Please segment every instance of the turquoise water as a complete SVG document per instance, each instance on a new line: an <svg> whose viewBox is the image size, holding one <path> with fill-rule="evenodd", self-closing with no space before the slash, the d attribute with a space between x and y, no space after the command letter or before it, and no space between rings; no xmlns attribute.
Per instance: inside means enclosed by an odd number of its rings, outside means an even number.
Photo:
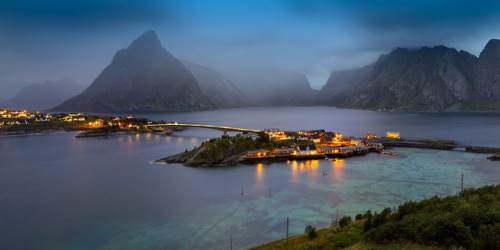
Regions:
<svg viewBox="0 0 500 250"><path fill-rule="evenodd" d="M74 139L74 132L43 135L8 137L0 137L0 249L133 249L156 248L179 249L206 248L228 248L231 234L234 250L285 237L287 216L290 220L290 234L300 234L308 224L318 227L327 226L336 213L354 215L368 209L380 210L387 206L394 207L407 200L418 200L435 195L447 195L459 192L462 172L466 188L498 183L500 175L500 163L484 160L487 155L448 151L395 148L398 156L370 154L334 162L323 160L301 161L212 168L188 168L175 164L152 164L153 160L192 148L208 138L220 136L220 132L202 129L188 129L170 136L143 134L106 138ZM204 123L249 128L279 127L286 129L307 129L322 128L340 132L345 135L362 135L368 129L379 134L389 130L401 131L403 136L457 138L460 143L493 146L499 141L498 125L500 117L495 114L464 114L386 113L332 109L323 107L286 108L260 108L181 113L157 113L139 115L157 119Z"/></svg>

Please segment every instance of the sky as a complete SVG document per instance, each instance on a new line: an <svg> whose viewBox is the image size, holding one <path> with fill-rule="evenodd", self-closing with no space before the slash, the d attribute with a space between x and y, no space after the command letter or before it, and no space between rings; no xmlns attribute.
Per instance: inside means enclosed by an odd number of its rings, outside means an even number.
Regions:
<svg viewBox="0 0 500 250"><path fill-rule="evenodd" d="M176 57L207 66L228 75L247 70L277 70L305 74L313 88L320 89L332 71L355 68L374 62L381 55L399 47L414 48L424 46L443 45L466 51L478 56L488 40L500 37L500 1L421 0L417 1L357 0L240 0L236 1L200 0L39 0L0 0L0 98L9 98L25 85L59 79L64 76L73 78L83 85L89 85L111 61L117 50L128 47L133 40L149 29L156 31L164 47Z"/></svg>

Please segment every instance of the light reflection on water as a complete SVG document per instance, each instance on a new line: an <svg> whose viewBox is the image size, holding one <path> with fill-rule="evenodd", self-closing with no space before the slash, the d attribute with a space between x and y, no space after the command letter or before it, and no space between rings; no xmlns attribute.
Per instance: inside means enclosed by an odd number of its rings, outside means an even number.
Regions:
<svg viewBox="0 0 500 250"><path fill-rule="evenodd" d="M500 173L498 162L485 161L485 155L448 151L409 149L393 149L401 155L393 157L373 153L334 161L323 160L291 161L276 163L214 168L187 168L176 164L164 165L149 163L154 160L191 149L210 137L220 137L222 132L202 129L187 129L169 136L162 134L135 134L103 139L99 138L74 139L74 133L0 138L0 221L4 226L0 227L0 249L15 249L64 248L68 249L121 248L168 248L172 249L221 248L227 246L228 234L232 233L234 249L241 248L284 237L287 228L278 226L290 217L290 234L302 233L306 225L327 226L339 208L340 215L362 212L368 209L380 210L387 206L395 206L406 200L418 200L435 195L455 194L460 188L461 173L465 174L465 187L497 183ZM324 128L350 135L363 134L367 128L366 121L372 121L370 131L400 130L404 135L414 131L419 135L425 135L425 130L431 131L430 137L448 137L460 134L460 140L481 145L500 141L497 125L500 121L497 115L419 114L411 115L357 111L335 111L322 107L306 108L286 108L252 109L183 113L150 114L162 119L250 128L278 127L307 129ZM481 135L464 133L463 128L484 131ZM302 119L296 119L297 109L301 109ZM277 111L281 120L274 120ZM246 194L240 194L242 185Z"/></svg>
<svg viewBox="0 0 500 250"><path fill-rule="evenodd" d="M258 163L256 166L256 173L257 183L257 187L261 188L263 187L264 179L264 168L262 163Z"/></svg>

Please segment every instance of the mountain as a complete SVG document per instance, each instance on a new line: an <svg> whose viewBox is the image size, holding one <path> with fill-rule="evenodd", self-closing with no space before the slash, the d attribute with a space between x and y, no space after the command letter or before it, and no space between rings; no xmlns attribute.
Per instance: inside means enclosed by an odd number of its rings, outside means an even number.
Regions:
<svg viewBox="0 0 500 250"><path fill-rule="evenodd" d="M500 40L491 40L484 49L479 58L467 52L441 46L431 47L423 47L419 49L409 49L399 48L386 55L381 55L375 63L363 68L341 73L333 73L321 91L321 101L325 104L348 108L405 110L428 111L477 111L500 110Z"/></svg>
<svg viewBox="0 0 500 250"><path fill-rule="evenodd" d="M46 110L82 92L84 88L71 78L64 77L57 81L47 81L42 84L36 83L24 87L12 98L4 101L0 103L0 107L17 110Z"/></svg>
<svg viewBox="0 0 500 250"><path fill-rule="evenodd" d="M316 101L315 98L319 91L312 89L305 75L296 73L272 71L248 71L244 72L235 72L232 76L228 76L237 87L242 90L245 95L255 104L261 106L295 106L314 105Z"/></svg>
<svg viewBox="0 0 500 250"><path fill-rule="evenodd" d="M183 60L181 61L193 75L197 81L202 90L217 107L222 108L234 108L252 105L248 98L230 81L224 77L221 73L207 67Z"/></svg>
<svg viewBox="0 0 500 250"><path fill-rule="evenodd" d="M131 43L128 48L119 50L115 55L112 61L83 93L68 100L53 109L59 111L95 111L99 112L114 111L176 111L213 109L216 107L203 92L191 72L176 58L163 48L155 32L147 31Z"/></svg>

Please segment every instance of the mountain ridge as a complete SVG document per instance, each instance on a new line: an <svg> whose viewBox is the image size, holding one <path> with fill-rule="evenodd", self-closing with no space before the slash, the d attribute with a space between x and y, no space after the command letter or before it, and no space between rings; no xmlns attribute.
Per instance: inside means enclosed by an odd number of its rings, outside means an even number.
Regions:
<svg viewBox="0 0 500 250"><path fill-rule="evenodd" d="M406 110L421 111L481 111L500 110L500 40L492 39L487 43L479 58L465 51L461 51L441 45L433 47L423 47L416 49L397 48L390 53L381 55L376 62L360 69L350 70L351 74L356 76L357 82L351 79L343 82L333 77L339 73L333 72L327 82L323 87L320 94L322 103L345 108ZM344 88L342 91L331 91L338 88ZM350 86L350 88L345 89L345 85Z"/></svg>
<svg viewBox="0 0 500 250"><path fill-rule="evenodd" d="M40 83L36 83L24 86L15 96L1 102L0 106L4 108L16 109L39 110L45 110L50 108L77 94L81 93L84 89L84 87L74 80L68 77L63 77L56 81L48 80L41 84Z"/></svg>

